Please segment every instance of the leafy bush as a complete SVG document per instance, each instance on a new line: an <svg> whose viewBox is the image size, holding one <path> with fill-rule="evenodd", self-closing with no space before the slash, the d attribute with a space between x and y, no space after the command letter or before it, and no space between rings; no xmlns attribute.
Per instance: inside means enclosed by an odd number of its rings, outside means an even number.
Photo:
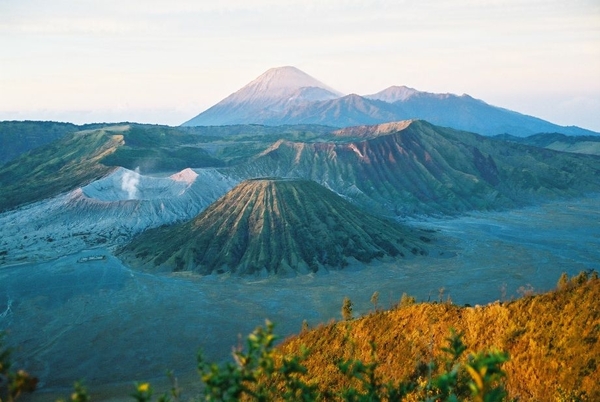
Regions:
<svg viewBox="0 0 600 402"><path fill-rule="evenodd" d="M11 402L17 399L22 394L28 392L33 392L36 388L38 382L37 378L33 377L23 370L12 370L11 356L12 350L4 346L4 340L5 334L0 332L0 402L4 401Z"/></svg>
<svg viewBox="0 0 600 402"><path fill-rule="evenodd" d="M442 349L448 356L444 359L429 362L431 373L441 368L440 373L425 380L418 378L397 383L383 382L377 371L376 346L372 344L372 360L368 363L352 358L339 360L336 364L340 372L350 380L352 385L338 390L333 389L321 391L302 362L310 354L306 348L299 355L283 356L272 347L276 338L273 332L273 324L267 321L265 328L259 327L248 337L246 353L239 350L234 353L235 363L220 365L208 363L200 354L198 361L198 369L205 387L203 397L208 401L235 401L239 400L262 401L393 401L409 398L425 401L454 401L470 398L475 401L502 401L507 396L502 381L505 374L500 366L509 359L506 353L495 351L478 353L461 360L466 347L461 339L463 335L452 331L447 340L448 346Z"/></svg>

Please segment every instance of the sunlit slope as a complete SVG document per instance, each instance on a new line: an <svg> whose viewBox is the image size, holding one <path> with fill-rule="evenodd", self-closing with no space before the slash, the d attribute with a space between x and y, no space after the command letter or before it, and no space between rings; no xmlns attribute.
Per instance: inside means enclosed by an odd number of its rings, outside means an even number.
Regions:
<svg viewBox="0 0 600 402"><path fill-rule="evenodd" d="M344 268L352 258L366 263L374 258L387 256L402 257L426 254L425 242L431 241L424 232L415 232L405 227L370 215L357 208L334 193L313 182L302 180L259 179L243 182L190 222L183 224L151 230L140 235L122 251L121 256L126 262L153 270L193 271L202 274L229 272L237 274L275 274L282 275L314 272L322 268L331 269Z"/></svg>
<svg viewBox="0 0 600 402"><path fill-rule="evenodd" d="M105 157L113 153L117 148L123 144L123 132L127 127L117 127L112 129L103 129L73 133L42 147L37 148L8 163L0 168L0 186L2 193L0 200L0 211L11 209L22 204L38 201L74 189L110 173L114 168L98 163Z"/></svg>
<svg viewBox="0 0 600 402"><path fill-rule="evenodd" d="M333 141L309 143L279 141L249 163L236 168L236 173L243 177L256 177L270 175L281 177L300 177L314 180L360 203L385 213L402 214L422 214L455 213L471 210L481 210L520 206L557 197L572 196L600 190L600 157L563 153L484 137L479 135L435 126L423 121L413 121L377 126L363 126L340 130Z"/></svg>
<svg viewBox="0 0 600 402"><path fill-rule="evenodd" d="M356 357L364 362L371 362L371 342L375 343L375 351L379 365L377 372L383 380L396 382L408 378L428 378L428 364L434 355L440 357L451 327L464 334L464 342L470 347L467 352L495 348L507 351L511 360L505 365L509 395L522 401L585 400L600 400L600 373L598 366L600 359L600 280L579 277L561 290L504 303L496 303L482 307L460 307L447 302L415 304L375 313L353 321L330 324L303 333L284 342L280 349L283 354L298 353L304 345L311 351L304 364L313 377L309 379L323 389L333 390L342 388L347 382L335 365L340 358ZM588 399L576 399L584 391Z"/></svg>

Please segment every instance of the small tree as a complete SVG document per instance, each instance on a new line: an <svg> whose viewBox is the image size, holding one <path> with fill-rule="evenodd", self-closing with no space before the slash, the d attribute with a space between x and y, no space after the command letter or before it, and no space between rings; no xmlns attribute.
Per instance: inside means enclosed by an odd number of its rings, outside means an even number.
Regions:
<svg viewBox="0 0 600 402"><path fill-rule="evenodd" d="M557 284L557 288L560 290L562 290L566 288L569 284L569 278L566 272L563 272L560 277Z"/></svg>
<svg viewBox="0 0 600 402"><path fill-rule="evenodd" d="M372 296L370 300L374 307L374 311L377 311L379 296L379 292L375 291Z"/></svg>
<svg viewBox="0 0 600 402"><path fill-rule="evenodd" d="M589 278L588 272L582 271L580 273L572 278L571 277L571 282L576 285L581 285L587 282Z"/></svg>
<svg viewBox="0 0 600 402"><path fill-rule="evenodd" d="M398 307L403 308L401 307L406 307L412 305L416 303L416 299L414 296L410 296L406 293L403 293L400 300Z"/></svg>
<svg viewBox="0 0 600 402"><path fill-rule="evenodd" d="M517 291L521 297L530 297L534 295L534 289L532 285L530 284L528 284L524 286L520 286Z"/></svg>
<svg viewBox="0 0 600 402"><path fill-rule="evenodd" d="M345 297L343 301L342 309L341 312L343 319L343 320L348 321L352 320L353 305L351 300L347 297Z"/></svg>
<svg viewBox="0 0 600 402"><path fill-rule="evenodd" d="M0 401L12 402L19 398L24 393L31 393L37 388L38 379L33 377L23 370L13 370L12 367L11 356L12 350L9 348L4 346L4 332L0 332Z"/></svg>

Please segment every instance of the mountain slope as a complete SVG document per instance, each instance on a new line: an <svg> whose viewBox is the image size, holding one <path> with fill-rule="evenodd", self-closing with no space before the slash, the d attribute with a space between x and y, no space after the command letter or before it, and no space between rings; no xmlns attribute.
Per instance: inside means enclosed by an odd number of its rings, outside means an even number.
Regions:
<svg viewBox="0 0 600 402"><path fill-rule="evenodd" d="M0 212L10 209L22 204L38 201L71 190L101 177L115 169L101 164L100 160L112 153L123 144L123 132L127 127L110 128L69 134L54 142L36 149L0 167L0 186L2 193L0 200Z"/></svg>
<svg viewBox="0 0 600 402"><path fill-rule="evenodd" d="M227 97L209 109L183 124L183 126L216 125L245 124L261 123L272 114L276 114L290 106L296 106L303 103L338 98L341 94L305 73L294 67L286 66L287 67L272 68L236 92Z"/></svg>
<svg viewBox="0 0 600 402"><path fill-rule="evenodd" d="M265 275L315 272L323 267L337 269L347 266L349 257L364 262L385 256L403 256L425 254L424 244L430 239L413 233L409 229L365 213L332 192L313 182L301 180L260 179L243 182L190 222L148 231L137 237L120 252L120 257L133 265L140 265L151 270L188 270L203 274L230 272L237 274Z"/></svg>
<svg viewBox="0 0 600 402"><path fill-rule="evenodd" d="M335 133L336 141L305 143L279 141L250 162L231 169L231 174L244 178L271 176L303 178L313 180L365 206L381 213L400 215L455 213L463 211L512 207L557 197L571 196L600 190L600 158L592 156L569 154L502 141L469 133L438 127L422 121L415 121L377 126L348 128Z"/></svg>
<svg viewBox="0 0 600 402"><path fill-rule="evenodd" d="M169 174L187 168L208 168L240 163L267 149L272 143L282 138L304 140L320 138L332 131L330 127L305 125L282 127L273 127L253 125L245 125L222 127L174 127L139 124L107 125L85 125L89 129L68 133L61 131L64 127L75 130L79 126L59 124L40 122L0 122L0 129L7 128L3 134L7 140L21 134L34 142L28 145L36 147L26 154L22 148L15 149L21 154L5 165L0 165L0 211L12 209L24 204L38 201L72 190L106 174L118 167L140 171L144 174ZM60 138L42 145L43 141L37 141L38 136L45 138L45 129L50 130L47 134L51 137L55 131ZM111 142L115 135L120 139L108 146L110 151L105 150L103 141Z"/></svg>
<svg viewBox="0 0 600 402"><path fill-rule="evenodd" d="M173 127L131 124L124 134L124 144L113 153L103 158L100 162L108 166L118 166L133 170L137 168L144 172L170 172L190 168L214 167L223 166L224 162L214 157L198 146L199 136L194 133L187 133L183 130Z"/></svg>
<svg viewBox="0 0 600 402"><path fill-rule="evenodd" d="M338 127L344 127L379 123L398 120L396 117L396 112L392 106L384 102L366 99L356 94L353 94L334 99L312 102L286 109L277 115L273 116L265 121L265 124L313 124L328 125Z"/></svg>
<svg viewBox="0 0 600 402"><path fill-rule="evenodd" d="M405 86L391 86L375 94L369 95L364 96L365 98L370 99L383 101L389 103L393 103L401 101L405 101L411 97L423 93L413 88Z"/></svg>
<svg viewBox="0 0 600 402"><path fill-rule="evenodd" d="M535 117L524 115L514 111L490 105L481 100L476 99L466 94L459 96L451 94L436 94L407 89L393 90L393 97L389 89L374 95L367 96L367 98L381 100L389 99L394 107L396 119L423 119L433 124L477 133L488 136L505 133L509 133L516 136L526 136L543 132L559 132L570 135L590 135L594 132L576 127L562 127Z"/></svg>
<svg viewBox="0 0 600 402"><path fill-rule="evenodd" d="M442 347L446 347L451 328L464 333L464 342L469 348L466 353L496 348L509 352L510 360L503 366L507 374L506 383L510 399L527 401L582 400L600 400L600 372L597 367L600 356L600 316L597 302L600 297L600 281L596 277L588 280L586 276L578 276L559 290L506 303L496 303L481 307L462 307L448 303L426 303L404 306L388 311L380 311L350 322L331 323L288 339L279 348L280 353L287 356L300 353L306 347L310 352L303 364L311 375L308 379L322 390L339 390L349 385L347 377L341 374L336 364L339 360L353 358L369 364L375 359L379 364L376 371L383 384L391 380L396 384L404 379L428 375L428 364L435 356L442 357ZM370 351L375 344L375 357Z"/></svg>

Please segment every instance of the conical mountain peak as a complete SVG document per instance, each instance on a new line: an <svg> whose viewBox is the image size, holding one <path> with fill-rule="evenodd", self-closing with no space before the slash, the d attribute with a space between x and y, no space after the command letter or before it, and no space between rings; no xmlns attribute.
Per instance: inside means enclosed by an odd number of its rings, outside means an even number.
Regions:
<svg viewBox="0 0 600 402"><path fill-rule="evenodd" d="M295 67L285 66L270 69L237 91L184 124L189 126L206 125L245 124L254 123L263 124L271 118L291 108L295 108L306 103L324 101L339 98L342 94Z"/></svg>
<svg viewBox="0 0 600 402"><path fill-rule="evenodd" d="M324 89L333 93L341 96L341 93L331 88L304 72L293 66L285 66L283 67L271 68L237 92L253 90L255 93L270 94L275 94L282 91L295 91L301 88L306 88L311 87Z"/></svg>
<svg viewBox="0 0 600 402"><path fill-rule="evenodd" d="M310 124L326 125L339 128L362 125L368 125L413 119L425 120L436 125L487 135L507 134L522 136L543 132L553 132L574 135L593 135L597 133L574 127L563 127L529 116L491 105L465 94L461 96L450 93L434 93L421 91L405 86L391 86L377 93L360 97L355 94L345 96L295 67L285 66L270 69L248 84L210 108L182 125L187 126L198 126L248 124L277 125Z"/></svg>
<svg viewBox="0 0 600 402"><path fill-rule="evenodd" d="M405 86L391 86L375 94L364 96L368 99L378 100L386 102L391 103L399 101L405 101L415 95L421 93L421 92L413 88Z"/></svg>
<svg viewBox="0 0 600 402"><path fill-rule="evenodd" d="M323 100L336 98L342 94L333 89L295 67L289 66L283 67L271 68L254 80L239 90L223 100L220 104L226 105L231 104L250 104L264 108L267 108L274 103L286 102L291 99L296 100L302 100L301 94L309 88L314 91L315 89L321 94L316 96L313 92L310 100Z"/></svg>
<svg viewBox="0 0 600 402"><path fill-rule="evenodd" d="M424 249L425 240L410 229L393 222L367 214L338 195L313 181L297 179L253 179L241 183L190 222L145 232L124 249L122 257L133 264L152 270L188 270L203 274L231 272L240 275L284 275L315 272L322 269L341 269L352 260L365 262L385 256L399 257L426 253Z"/></svg>

